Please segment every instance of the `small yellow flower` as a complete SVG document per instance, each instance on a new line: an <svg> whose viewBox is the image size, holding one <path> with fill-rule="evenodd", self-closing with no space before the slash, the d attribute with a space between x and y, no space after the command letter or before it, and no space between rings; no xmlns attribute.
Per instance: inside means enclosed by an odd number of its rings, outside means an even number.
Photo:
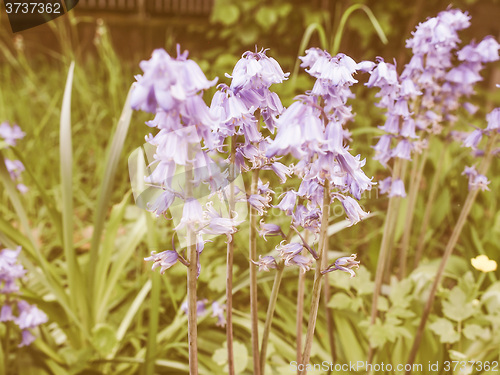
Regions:
<svg viewBox="0 0 500 375"><path fill-rule="evenodd" d="M480 255L475 258L472 258L471 261L472 266L478 270L486 273L487 272L491 272L496 270L497 268L497 263L495 260L491 260L485 255Z"/></svg>

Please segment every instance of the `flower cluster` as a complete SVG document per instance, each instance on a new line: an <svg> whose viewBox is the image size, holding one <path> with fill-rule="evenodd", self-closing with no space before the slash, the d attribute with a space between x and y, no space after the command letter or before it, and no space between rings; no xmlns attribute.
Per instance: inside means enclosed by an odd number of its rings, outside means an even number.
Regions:
<svg viewBox="0 0 500 375"><path fill-rule="evenodd" d="M312 89L304 95L298 96L293 104L283 112L276 122L277 135L267 148L266 157L270 159L290 155L298 159L298 163L289 167L290 171L301 179L301 183L297 191L292 189L283 194L277 207L292 219L292 225L296 228L302 227L317 236L319 232L322 215L322 206L325 186L328 186L328 193L331 201L338 200L342 205L351 224L355 224L368 214L362 210L358 202L363 191L371 189L373 183L362 170L365 161L360 159L360 155L353 156L347 143L350 139L350 134L344 126L355 117L346 101L354 96L350 89L351 85L357 82L352 76L357 70L364 68L366 64L359 65L351 58L343 54L331 56L328 52L314 48L307 50L301 65L316 81ZM301 254L303 249L308 250L314 258L315 253L302 238L302 243L283 241L276 249L284 265L298 265L304 272L310 269L313 259ZM274 264L267 256L258 261L259 268L265 269Z"/></svg>
<svg viewBox="0 0 500 375"><path fill-rule="evenodd" d="M18 140L24 138L25 134L18 125L15 124L11 126L6 122L0 123L0 149L2 149L2 140L6 148L7 147L12 147L16 146ZM25 168L22 162L18 160L12 160L4 157L4 162L7 169L10 175L12 180L16 183L17 189L23 194L27 192L28 188L21 182L22 180L21 175Z"/></svg>
<svg viewBox="0 0 500 375"><path fill-rule="evenodd" d="M463 142L463 147L469 147L473 150L475 155L478 156L485 155L485 153L492 153L492 155L496 155L498 153L498 149L493 148L497 145L494 144L500 132L500 108L496 108L486 116L487 122L487 127L484 129L477 129L473 131L467 136ZM478 189L485 190L489 190L488 185L490 182L485 175L478 172L474 166L470 167L466 166L462 174L467 176L469 180L469 185L468 183L469 190L474 190ZM490 144L491 149L487 150L481 150L478 148L479 144L484 136L489 137L494 143Z"/></svg>
<svg viewBox="0 0 500 375"><path fill-rule="evenodd" d="M18 247L16 250L4 249L0 251L0 279L1 287L0 292L5 296L0 313L0 322L12 322L22 330L22 340L18 347L30 345L36 338L31 331L40 325L48 321L46 314L34 305L31 305L13 295L19 291L18 280L23 277L26 271L18 261L18 257L22 247Z"/></svg>
<svg viewBox="0 0 500 375"><path fill-rule="evenodd" d="M213 133L219 137L218 144L220 150L225 138L239 136L244 140L235 144L235 168L239 171L247 171L251 169L266 170L272 170L280 179L284 183L291 172L287 167L273 158L269 158L266 153L269 142L263 135L260 128L261 118L263 127L274 133L278 117L283 111L283 107L277 94L270 90L270 85L280 83L288 78L289 73L284 73L276 60L266 55L266 49L259 52L245 52L235 66L231 75L225 75L233 80L229 86L223 84L219 85L219 89L214 96L210 108L211 112L218 118L218 124ZM271 196L274 192L269 187L269 183L264 184L259 179L258 192L247 197L248 204L256 210L262 216L270 206Z"/></svg>
<svg viewBox="0 0 500 375"><path fill-rule="evenodd" d="M386 120L384 125L379 127L388 134L382 135L374 148L376 153L374 158L386 166L391 159L396 158L410 160L413 152L420 153L427 145L427 139L421 136L427 133L438 134L443 130L442 122L447 121L451 126L458 120L454 113L460 106L460 99L473 93L474 84L483 79L479 74L485 63L498 60L499 44L491 37L486 37L479 44L472 43L457 51L460 40L457 32L470 26L470 18L467 14L454 9L442 12L418 25L411 38L407 42L407 47L411 48L413 55L409 63L404 68L399 77L394 64L386 63L379 57L376 67L370 71L370 78L366 86L381 88L377 96L381 98L379 106L386 109ZM381 182L381 193L387 192L391 196L406 196L403 183L397 176L388 178ZM464 103L464 108L473 113L477 109L471 103ZM477 139L477 132L467 141L473 144Z"/></svg>
<svg viewBox="0 0 500 375"><path fill-rule="evenodd" d="M148 126L158 128L158 134L146 136L146 141L155 147L154 160L150 167L155 167L153 172L144 179L151 186L157 188L160 192L153 201L148 203L148 209L158 215L165 215L177 199L183 204L182 213L173 219L179 219L175 228L181 243L185 243L189 232L195 233L198 253L202 252L205 242L204 235L212 235L225 234L230 242L239 222L235 213L224 216L221 207L215 207L213 201L202 202L201 198L217 194L224 200L227 195L228 181L228 171L220 167L216 158L216 150L222 146L219 142L218 133L219 121L202 99L203 91L215 85L217 79L209 81L195 62L187 58L187 52L181 53L179 49L177 58L173 58L164 50L154 50L150 60L141 62L140 66L145 74L136 77L137 81L132 94L131 103L133 109L155 113L155 118L147 122ZM153 268L159 267L162 273L181 258L175 249L155 254L145 259L154 261Z"/></svg>

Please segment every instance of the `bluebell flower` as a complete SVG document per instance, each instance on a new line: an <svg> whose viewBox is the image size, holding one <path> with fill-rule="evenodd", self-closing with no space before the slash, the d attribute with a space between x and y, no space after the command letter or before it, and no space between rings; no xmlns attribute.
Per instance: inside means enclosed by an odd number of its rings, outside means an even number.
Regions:
<svg viewBox="0 0 500 375"><path fill-rule="evenodd" d="M187 59L187 53L181 54L178 49L178 57L174 60L164 49L158 49L154 51L150 60L141 62L140 66L144 73L141 75L136 76L137 82L132 93L131 100L131 105L133 109L139 109L147 112L156 113L158 106L165 111L169 111L173 109L191 96L197 95L201 91L209 88L216 84L217 79L209 81L195 62Z"/></svg>
<svg viewBox="0 0 500 375"><path fill-rule="evenodd" d="M198 318L199 317L206 313L206 306L208 302L208 300L206 299L202 299L197 301L197 308L196 313ZM186 300L181 304L180 309L183 313L187 315L188 313L188 301Z"/></svg>
<svg viewBox="0 0 500 375"><path fill-rule="evenodd" d="M474 166L470 167L466 166L462 174L467 176L469 180L468 186L469 190L473 190L480 189L483 191L486 190L490 190L487 185L491 182L487 179L487 177L479 173L478 172Z"/></svg>
<svg viewBox="0 0 500 375"><path fill-rule="evenodd" d="M292 213L295 207L297 199L297 194L294 190L290 190L285 193L284 193L279 197L283 196L279 204L274 207L276 207L283 211L288 215L292 215Z"/></svg>
<svg viewBox="0 0 500 375"><path fill-rule="evenodd" d="M285 260L285 265L295 265L299 267L303 273L309 271L313 263L314 262L312 258L304 256L298 254L291 257L287 257Z"/></svg>
<svg viewBox="0 0 500 375"><path fill-rule="evenodd" d="M280 226L275 224L269 223L265 223L262 219L260 222L260 229L257 233L266 241L267 241L266 236L281 236L285 239L285 236Z"/></svg>
<svg viewBox="0 0 500 375"><path fill-rule="evenodd" d="M25 300L21 300L17 303L19 315L14 319L15 323L18 325L20 329L32 329L48 321L48 316L34 305L29 305Z"/></svg>
<svg viewBox="0 0 500 375"><path fill-rule="evenodd" d="M352 256L338 258L333 264L329 265L326 269L322 271L323 274L337 270L349 273L351 278L356 276L355 271L354 273L353 268L359 268L360 262L356 260L357 255L355 254L350 255Z"/></svg>
<svg viewBox="0 0 500 375"><path fill-rule="evenodd" d="M300 254L304 247L303 244L299 243L287 243L284 239L276 248L276 250L279 254L282 259L286 262L293 258L295 256Z"/></svg>
<svg viewBox="0 0 500 375"><path fill-rule="evenodd" d="M144 258L144 261L153 261L152 271L158 267L160 267L160 273L163 274L164 272L175 264L176 264L179 258L177 251L173 250L166 250L156 254L156 251L152 251L150 257Z"/></svg>
<svg viewBox="0 0 500 375"><path fill-rule="evenodd" d="M364 211L356 200L351 197L347 196L340 196L339 194L338 199L340 200L343 207L346 213L347 217L350 222L350 226L354 225L360 221L368 215L368 213Z"/></svg>
<svg viewBox="0 0 500 375"><path fill-rule="evenodd" d="M218 320L216 325L220 327L225 327L226 323L225 312L226 305L221 305L216 301L215 300L212 304L212 317L217 317Z"/></svg>
<svg viewBox="0 0 500 375"><path fill-rule="evenodd" d="M1 122L3 123L0 123L0 139L3 139L5 143L6 143L11 146L15 146L17 140L22 139L26 135L17 124L12 125L12 126L8 124L10 123L5 122Z"/></svg>
<svg viewBox="0 0 500 375"><path fill-rule="evenodd" d="M275 259L271 256L267 256L261 257L263 256L259 255L259 260L256 262L252 260L253 263L259 267L259 271L263 271L268 272L272 269L277 269L277 264Z"/></svg>
<svg viewBox="0 0 500 375"><path fill-rule="evenodd" d="M227 78L233 78L230 87L233 89L246 89L250 88L255 89L263 88L268 88L273 84L280 83L287 79L290 73L284 73L276 60L266 55L266 50L263 49L259 52L252 52L248 51L243 54L241 59L236 64L231 75L226 74Z"/></svg>

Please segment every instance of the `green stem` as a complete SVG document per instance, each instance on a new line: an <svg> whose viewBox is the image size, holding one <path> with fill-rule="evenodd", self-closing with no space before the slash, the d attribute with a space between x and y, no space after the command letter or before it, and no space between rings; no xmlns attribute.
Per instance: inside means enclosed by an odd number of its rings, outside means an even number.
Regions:
<svg viewBox="0 0 500 375"><path fill-rule="evenodd" d="M407 256L413 224L414 213L423 172L428 156L428 148L426 148L420 157L420 164L417 163L418 159L414 160L410 179L410 185L408 203L406 216L407 220L405 224L404 229L401 248L399 254L400 255L399 262L399 279L404 278L406 274L407 260Z"/></svg>
<svg viewBox="0 0 500 375"><path fill-rule="evenodd" d="M446 147L442 147L438 160L438 162L434 176L432 181L430 190L426 205L425 211L420 230L417 242L417 247L415 255L413 268L414 267L415 269L418 265L423 253L423 249L425 244L425 238L428 226L429 226L432 210L436 196L441 176L441 173L443 165L442 159L443 159Z"/></svg>
<svg viewBox="0 0 500 375"><path fill-rule="evenodd" d="M257 268L253 262L257 262L257 220L258 212L252 207L250 207L249 250L250 292L251 325L251 334L253 357L254 371L254 375L260 375L260 368L261 370L259 351L258 326L258 316L257 293ZM252 179L251 183L250 194L256 194L257 190L259 171L257 168L252 171Z"/></svg>
<svg viewBox="0 0 500 375"><path fill-rule="evenodd" d="M299 272L298 282L297 299L296 325L296 359L297 363L301 363L302 349L302 337L303 325L304 303L305 286L306 274L303 272ZM307 243L308 241L309 233L310 232L306 231L304 236ZM301 254L304 256L307 255L307 251L303 250ZM292 232L290 228L289 237ZM299 374L299 369L297 369L297 373Z"/></svg>
<svg viewBox="0 0 500 375"><path fill-rule="evenodd" d="M434 302L438 286L440 285L446 265L455 247L474 202L479 192L477 188L473 190L470 190L468 194L456 225L448 242L443 256L433 283L431 289L430 293L423 312L419 326L417 330L407 363L410 364L414 363L420 344L425 326ZM478 172L479 173L484 175L487 171L490 163L493 156L491 150L495 144L497 137L497 133L489 139L486 151L487 158L483 159ZM411 369L404 374L408 375L411 374Z"/></svg>
<svg viewBox="0 0 500 375"><path fill-rule="evenodd" d="M5 325L6 327L5 333L4 350L3 357L4 355L4 360L5 370L4 374L9 374L12 369L12 368L9 361L10 357L10 346L11 326L10 322L7 321Z"/></svg>
<svg viewBox="0 0 500 375"><path fill-rule="evenodd" d="M328 274L325 274L323 278L324 282L323 297L324 304L325 306L326 322L329 341L331 356L331 362L335 364L336 358L336 353L334 335L334 323L332 313L332 309L328 308L328 303L330 299L330 287L329 283ZM328 242L325 237L325 241L323 255L323 264L326 265L328 260Z"/></svg>
<svg viewBox="0 0 500 375"><path fill-rule="evenodd" d="M343 14L338 27L336 31L335 36L331 50L332 57L338 53L344 29L347 21L350 15L355 11L359 9L363 10L368 17L372 24L376 32L383 43L387 45L388 41L387 38L376 18L370 9L370 8L365 5L361 4L354 4L347 9Z"/></svg>
<svg viewBox="0 0 500 375"><path fill-rule="evenodd" d="M263 333L262 342L260 353L261 375L265 374L266 355L268 343L269 335L271 330L272 322L276 305L279 290L282 279L284 268L284 262L280 261L278 265L275 277L271 294L268 306L265 324Z"/></svg>
<svg viewBox="0 0 500 375"><path fill-rule="evenodd" d="M384 226L381 244L375 277L375 287L372 302L370 321L370 325L374 325L377 317L377 308L378 300L384 276L384 272L388 259L391 243L391 235L392 229L396 220L395 219L398 215L399 207L398 202L401 197L394 196L389 198L389 201L386 218ZM400 159L396 159L394 166L393 180L399 177L401 161ZM367 362L371 363L374 353L372 346L370 344L369 348Z"/></svg>
<svg viewBox="0 0 500 375"><path fill-rule="evenodd" d="M152 284L150 296L150 307L148 317L148 338L146 346L146 354L143 369L143 373L146 375L153 375L155 372L155 358L157 351L157 335L159 324L160 287L160 275L157 271L151 273ZM150 249L156 249L158 246L156 234L156 229L150 213L146 211L146 221L148 229L147 236L147 242Z"/></svg>
<svg viewBox="0 0 500 375"><path fill-rule="evenodd" d="M232 238L227 244L227 261L226 284L226 333L228 356L228 371L229 375L235 375L234 361L233 328L232 314L233 298L233 265L234 243L234 239ZM231 141L230 168L229 202L229 218L232 218L235 204L234 200L235 168L236 136L232 136Z"/></svg>
<svg viewBox="0 0 500 375"><path fill-rule="evenodd" d="M189 361L190 375L198 375L197 324L197 272L198 256L196 246L196 240L192 229L189 224L187 227L187 260L189 263L187 275L188 318L188 334L189 356ZM193 197L193 188L192 184L193 178L193 174L192 165L188 163L186 166L186 196L188 199Z"/></svg>
<svg viewBox="0 0 500 375"><path fill-rule="evenodd" d="M305 280L305 273L299 272L298 286L297 297L297 302L296 325L296 359L297 363L301 363L302 347L302 341L303 319L304 302ZM297 370L298 375L299 374L300 370Z"/></svg>
<svg viewBox="0 0 500 375"><path fill-rule="evenodd" d="M329 182L326 178L325 182L323 198L321 226L318 250L318 258L316 262L315 276L314 281L311 300L311 304L303 355L300 362L303 366L303 371L300 373L303 375L307 374L306 366L310 359L310 354L314 337L314 333L321 294L322 280L323 254L327 236L328 222L329 217L330 195Z"/></svg>

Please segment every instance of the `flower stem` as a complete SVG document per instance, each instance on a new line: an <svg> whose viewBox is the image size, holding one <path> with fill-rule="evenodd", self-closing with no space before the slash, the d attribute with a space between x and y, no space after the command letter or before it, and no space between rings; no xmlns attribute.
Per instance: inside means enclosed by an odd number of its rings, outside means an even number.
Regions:
<svg viewBox="0 0 500 375"><path fill-rule="evenodd" d="M277 268L272 290L269 302L265 324L263 333L261 349L260 350L260 357L261 375L265 375L265 370L266 356L268 341L275 309L279 290L283 274L284 269L284 265L283 261L280 261Z"/></svg>
<svg viewBox="0 0 500 375"><path fill-rule="evenodd" d="M414 263L413 267L416 268L418 265L423 253L423 249L425 244L425 237L430 220L432 211L438 188L442 170L443 164L441 161L444 155L446 147L442 147L438 160L438 164L432 181L430 191L428 196L425 210L419 234L417 242L417 248L415 254Z"/></svg>
<svg viewBox="0 0 500 375"><path fill-rule="evenodd" d="M260 375L260 361L259 350L258 327L258 317L257 294L257 269L252 261L257 261L257 251L256 247L257 241L257 211L252 207L250 207L250 217L249 240L249 254L250 288L251 329L251 333L254 369L254 375ZM251 183L250 194L256 194L257 190L259 171L257 168L252 171L252 179Z"/></svg>
<svg viewBox="0 0 500 375"><path fill-rule="evenodd" d="M296 329L296 359L297 363L301 363L302 349L302 340L303 320L304 298L305 282L305 278L306 274L302 272L299 272L298 284L297 299ZM298 369L297 371L298 375L300 372Z"/></svg>
<svg viewBox="0 0 500 375"><path fill-rule="evenodd" d="M232 307L233 283L233 265L234 243L233 238L227 243L227 261L226 284L226 333L228 356L228 375L235 375L234 362L233 337ZM236 140L236 136L232 136L231 141L230 168L229 176L230 180L229 191L229 218L233 217L234 208L235 204L234 199L235 164Z"/></svg>
<svg viewBox="0 0 500 375"><path fill-rule="evenodd" d="M189 356L189 363L190 375L198 375L197 336L197 274L198 256L196 246L196 242L194 233L190 225L187 225L187 259L189 263L187 275L187 287L188 309L188 334ZM193 195L193 188L192 184L193 178L193 174L192 165L188 163L186 166L186 197L190 199Z"/></svg>
<svg viewBox="0 0 500 375"><path fill-rule="evenodd" d="M372 305L370 321L370 326L375 323L377 315L377 308L378 300L384 275L384 271L386 266L391 244L391 234L398 215L400 197L394 196L389 198L387 213L384 225L383 233L375 277L375 287L372 301ZM394 166L393 180L394 179L398 178L399 174L401 159L396 159ZM374 353L374 348L370 345L369 348L367 362L371 363Z"/></svg>
<svg viewBox="0 0 500 375"><path fill-rule="evenodd" d="M336 353L334 335L334 323L332 314L332 310L328 307L328 303L330 299L330 288L328 276L328 273L324 275L323 281L324 285L323 294L323 299L325 307L326 321L328 335L331 355L331 362L335 364L336 358ZM328 242L325 237L325 241L323 255L323 265L326 265L328 261Z"/></svg>
<svg viewBox="0 0 500 375"><path fill-rule="evenodd" d="M306 274L303 272L299 272L298 282L297 299L296 327L296 359L297 363L301 363L302 349L302 336L303 324L304 304L305 282L306 278ZM305 242L308 242L309 233L307 230L305 233ZM303 249L301 255L306 255L307 251ZM297 373L300 373L299 369L297 369Z"/></svg>
<svg viewBox="0 0 500 375"><path fill-rule="evenodd" d="M300 373L303 375L307 374L306 366L309 362L313 339L321 294L322 280L323 254L326 242L329 214L330 199L329 182L326 178L325 182L323 195L322 214L320 234L318 250L318 258L316 262L315 276L314 281L311 300L311 304L303 355L300 362L301 364L302 362L304 370Z"/></svg>
<svg viewBox="0 0 500 375"><path fill-rule="evenodd" d="M420 344L425 326L434 302L438 286L440 285L446 265L455 247L470 211L480 189L476 189L470 190L467 196L461 212L447 245L432 286L430 293L423 312L407 362L409 364L413 364L415 360ZM496 134L490 138L486 150L486 156L483 160L479 168L479 173L485 175L493 156L491 150L497 139L497 134ZM411 374L411 370L405 372L406 375Z"/></svg>
<svg viewBox="0 0 500 375"><path fill-rule="evenodd" d="M406 274L407 262L407 256L413 225L414 212L417 200L418 193L425 165L427 161L428 153L428 148L426 148L420 157L420 161L417 157L413 162L413 165L410 180L410 186L408 203L406 216L407 220L405 224L404 229L401 248L399 254L399 279L404 278ZM417 163L417 161L421 162Z"/></svg>

